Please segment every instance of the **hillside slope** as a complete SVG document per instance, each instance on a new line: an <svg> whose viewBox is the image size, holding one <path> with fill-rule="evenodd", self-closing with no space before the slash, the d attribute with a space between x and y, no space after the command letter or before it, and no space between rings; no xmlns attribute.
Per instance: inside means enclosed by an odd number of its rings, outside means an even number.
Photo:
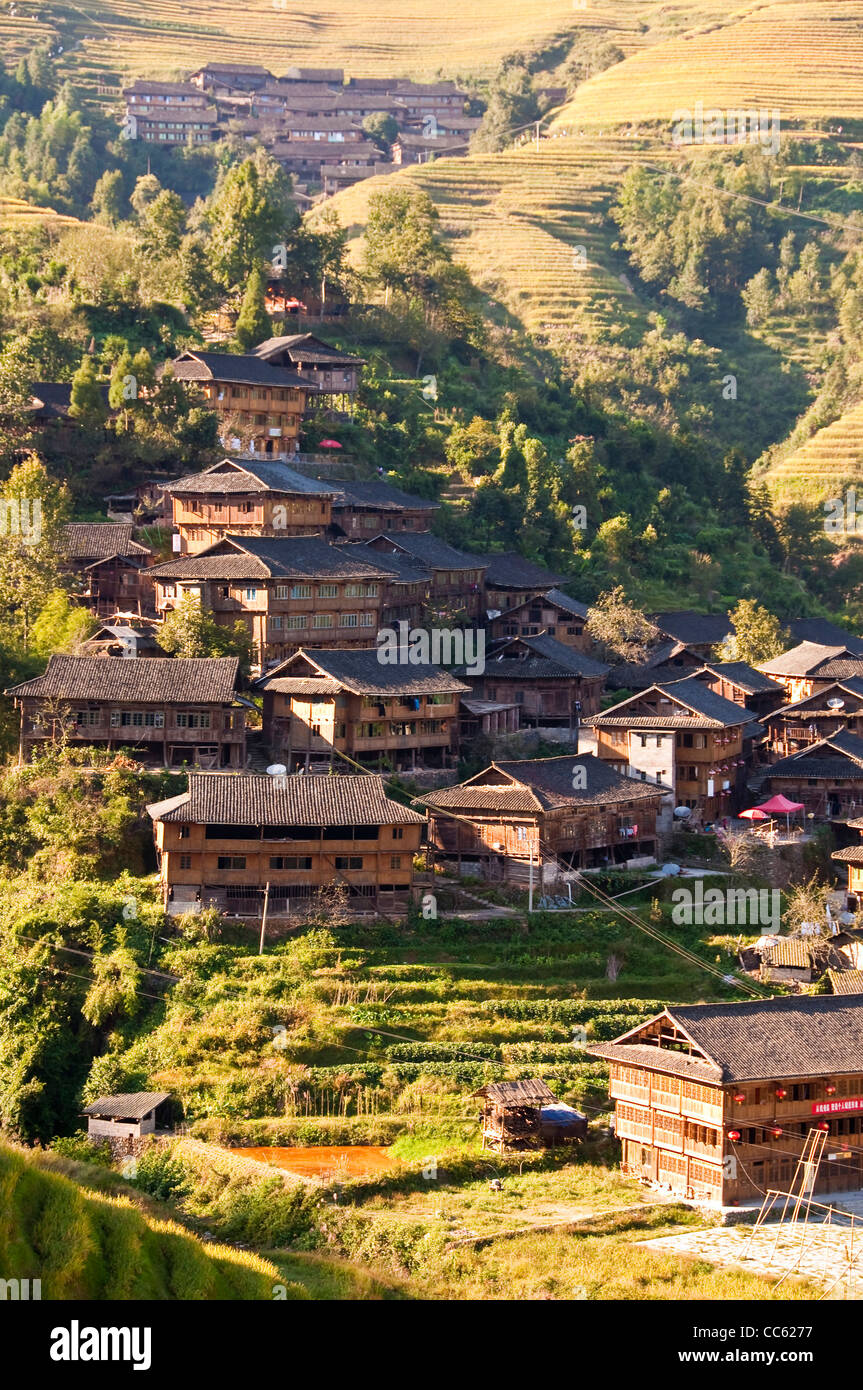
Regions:
<svg viewBox="0 0 863 1390"><path fill-rule="evenodd" d="M273 1285L281 1280L277 1268L258 1256L219 1245L204 1246L179 1225L147 1218L125 1199L80 1188L73 1180L42 1168L39 1153L0 1144L0 1267L4 1278L41 1279L42 1299L129 1300L271 1299Z"/></svg>

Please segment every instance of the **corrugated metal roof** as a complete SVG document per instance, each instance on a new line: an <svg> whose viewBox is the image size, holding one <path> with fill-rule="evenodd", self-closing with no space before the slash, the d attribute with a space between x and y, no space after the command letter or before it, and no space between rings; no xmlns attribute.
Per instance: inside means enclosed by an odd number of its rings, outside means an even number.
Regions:
<svg viewBox="0 0 863 1390"><path fill-rule="evenodd" d="M156 1092L142 1092L100 1097L85 1108L82 1113L89 1116L98 1117L132 1119L140 1120L158 1105L170 1098L170 1093Z"/></svg>

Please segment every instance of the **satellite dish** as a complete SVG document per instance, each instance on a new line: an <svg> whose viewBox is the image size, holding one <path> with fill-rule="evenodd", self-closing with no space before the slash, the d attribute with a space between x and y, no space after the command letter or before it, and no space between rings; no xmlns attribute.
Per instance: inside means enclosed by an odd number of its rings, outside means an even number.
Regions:
<svg viewBox="0 0 863 1390"><path fill-rule="evenodd" d="M674 808L673 816L682 819L688 819L692 814L692 808L682 805L681 805Z"/></svg>
<svg viewBox="0 0 863 1390"><path fill-rule="evenodd" d="M836 709L836 710L844 708L845 701L841 698L835 697L827 700L827 707L831 709Z"/></svg>
<svg viewBox="0 0 863 1390"><path fill-rule="evenodd" d="M286 766L282 764L277 763L271 765L266 768L267 775L274 776L284 776L287 772Z"/></svg>

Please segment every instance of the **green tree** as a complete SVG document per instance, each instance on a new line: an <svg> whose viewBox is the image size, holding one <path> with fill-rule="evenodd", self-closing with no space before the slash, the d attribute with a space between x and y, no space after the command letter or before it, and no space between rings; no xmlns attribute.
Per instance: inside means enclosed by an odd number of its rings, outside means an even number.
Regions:
<svg viewBox="0 0 863 1390"><path fill-rule="evenodd" d="M382 111L371 113L366 116L362 123L363 130L378 148L387 154L399 132L398 123L391 114Z"/></svg>
<svg viewBox="0 0 863 1390"><path fill-rule="evenodd" d="M271 321L265 309L266 280L261 270L256 268L252 270L247 282L239 315L236 323L235 336L237 344L242 352L247 352L253 347L271 336Z"/></svg>
<svg viewBox="0 0 863 1390"><path fill-rule="evenodd" d="M284 244L298 221L288 177L276 162L261 151L227 170L207 204L206 217L209 228L207 251L210 267L217 280L226 288L234 290L243 285L254 268L272 260L277 246Z"/></svg>
<svg viewBox="0 0 863 1390"><path fill-rule="evenodd" d="M179 252L186 229L186 207L179 195L170 190L161 190L153 200L146 204L140 216L141 228L140 242L144 254L156 260L174 256Z"/></svg>
<svg viewBox="0 0 863 1390"><path fill-rule="evenodd" d="M98 428L104 425L107 413L100 383L93 358L85 354L78 369L73 376L69 412L70 416L80 421L85 427Z"/></svg>
<svg viewBox="0 0 863 1390"><path fill-rule="evenodd" d="M33 627L54 592L66 588L64 565L64 526L70 515L70 501L67 487L50 477L44 463L32 454L15 466L0 490L0 522L3 532L0 548L0 643L26 652L31 648Z"/></svg>
<svg viewBox="0 0 863 1390"><path fill-rule="evenodd" d="M195 597L187 594L180 601L174 610L167 614L157 636L157 640L162 649L179 658L205 658L225 656L238 656L245 671L250 668L253 646L250 631L240 619L230 629L218 624L211 614L207 613Z"/></svg>
<svg viewBox="0 0 863 1390"><path fill-rule="evenodd" d="M774 311L776 299L773 287L771 272L763 266L741 291L741 297L747 312L747 323L752 326L757 326L765 322Z"/></svg>
<svg viewBox="0 0 863 1390"><path fill-rule="evenodd" d="M719 660L745 662L750 665L756 665L787 650L790 640L788 629L783 629L777 618L754 600L745 599L740 601L729 615L735 629L718 650Z"/></svg>
<svg viewBox="0 0 863 1390"><path fill-rule="evenodd" d="M124 203L125 203L123 173L118 170L106 170L97 181L91 203L91 210L95 220L114 225L122 219Z"/></svg>

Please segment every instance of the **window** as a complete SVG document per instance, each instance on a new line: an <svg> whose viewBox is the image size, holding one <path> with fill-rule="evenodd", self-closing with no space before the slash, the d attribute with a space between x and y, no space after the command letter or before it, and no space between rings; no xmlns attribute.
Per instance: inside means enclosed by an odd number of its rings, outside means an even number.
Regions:
<svg viewBox="0 0 863 1390"><path fill-rule="evenodd" d="M246 588L244 591L244 597L246 601L253 601L257 599L257 594L258 592L256 588Z"/></svg>
<svg viewBox="0 0 863 1390"><path fill-rule="evenodd" d="M402 866L402 856L398 855L394 855L390 857L390 867L394 869L400 869Z"/></svg>
<svg viewBox="0 0 863 1390"><path fill-rule="evenodd" d="M111 727L164 727L164 713L160 711L129 711L112 710L111 715Z"/></svg>
<svg viewBox="0 0 863 1390"><path fill-rule="evenodd" d="M404 838L404 827L392 827L392 838L400 840Z"/></svg>
<svg viewBox="0 0 863 1390"><path fill-rule="evenodd" d="M270 869L297 870L311 870L313 861L311 856L272 856L270 860Z"/></svg>
<svg viewBox="0 0 863 1390"><path fill-rule="evenodd" d="M372 627L374 624L374 614L370 612L363 612L360 616L360 626L367 627Z"/></svg>
<svg viewBox="0 0 863 1390"><path fill-rule="evenodd" d="M209 728L211 725L211 717L209 711L179 711L176 715L176 722L178 727L183 728Z"/></svg>
<svg viewBox="0 0 863 1390"><path fill-rule="evenodd" d="M355 613L343 613L340 617L340 626L349 627L358 627L358 615Z"/></svg>
<svg viewBox="0 0 863 1390"><path fill-rule="evenodd" d="M282 617L277 615L270 615L269 620L270 627L275 630L280 630L282 627Z"/></svg>
<svg viewBox="0 0 863 1390"><path fill-rule="evenodd" d="M190 870L192 866L192 856L186 852L179 855L179 868L182 870Z"/></svg>
<svg viewBox="0 0 863 1390"><path fill-rule="evenodd" d="M358 870L363 868L363 861L362 857L356 856L335 856L335 866L337 870Z"/></svg>
<svg viewBox="0 0 863 1390"><path fill-rule="evenodd" d="M246 868L246 856L218 856L218 868L224 870L241 870Z"/></svg>
<svg viewBox="0 0 863 1390"><path fill-rule="evenodd" d="M345 585L345 593L346 597L375 597L378 593L378 584L368 584L350 583Z"/></svg>
<svg viewBox="0 0 863 1390"><path fill-rule="evenodd" d="M285 600L289 598L291 594L290 586L286 585L275 585L275 599Z"/></svg>
<svg viewBox="0 0 863 1390"><path fill-rule="evenodd" d="M332 598L338 596L339 588L337 584L329 583L318 585L318 596L322 598Z"/></svg>
<svg viewBox="0 0 863 1390"><path fill-rule="evenodd" d="M308 620L307 616L299 615L293 615L287 617L285 625L287 629L305 629L308 625Z"/></svg>
<svg viewBox="0 0 863 1390"><path fill-rule="evenodd" d="M79 710L74 713L75 724L79 727L85 726L90 727L97 725L101 722L101 711L97 710Z"/></svg>
<svg viewBox="0 0 863 1390"><path fill-rule="evenodd" d="M312 595L312 589L310 584L295 584L290 587L290 599L310 598Z"/></svg>
<svg viewBox="0 0 863 1390"><path fill-rule="evenodd" d="M384 736L384 727L382 723L375 722L360 725L360 735L364 738L380 738Z"/></svg>
<svg viewBox="0 0 863 1390"><path fill-rule="evenodd" d="M329 614L314 613L312 616L312 628L323 629L332 628L334 625L333 615Z"/></svg>

